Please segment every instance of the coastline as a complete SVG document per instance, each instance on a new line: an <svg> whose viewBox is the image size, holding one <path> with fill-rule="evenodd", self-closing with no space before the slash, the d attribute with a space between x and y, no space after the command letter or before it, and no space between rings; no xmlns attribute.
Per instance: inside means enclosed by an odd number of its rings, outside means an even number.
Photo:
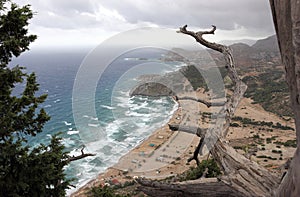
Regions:
<svg viewBox="0 0 300 197"><path fill-rule="evenodd" d="M200 139L196 135L183 132L170 130L168 124L176 124L192 126L198 126L202 128L208 128L211 123L210 121L209 114L220 109L216 106L209 108L202 104L193 100L177 100L178 108L173 114L168 123L156 130L147 138L138 145L123 156L119 160L114 166L110 167L104 172L100 174L94 179L90 181L71 195L72 197L85 196L86 189L107 183L119 184L132 181L137 177L145 177L149 179L162 179L180 174L196 164L194 160L187 164L187 159L191 157ZM226 137L226 141L230 146L235 147L236 151L250 158L274 173L279 174L283 172L282 165L293 156L295 148L291 147L286 147L282 145L278 146L275 139L283 143L295 139L295 134L293 130L285 130L272 128L271 132L269 127L263 128L259 126L242 125L242 122L238 122L239 127L230 127ZM265 111L259 104L253 104L253 100L244 97L238 107L235 115L255 121L263 121L277 123L293 127L294 123L292 119L288 121L270 112ZM197 91L187 92L179 96L195 96L199 98L205 99L209 98L209 93L205 93L202 88ZM207 155L199 155L199 161L206 159ZM271 150L278 150L282 151L281 155ZM267 139L274 139L274 143L269 143ZM238 147L250 147L246 151ZM260 155L263 155L271 159L266 160ZM253 136L259 136L258 139ZM248 154L254 152L255 154Z"/></svg>
<svg viewBox="0 0 300 197"><path fill-rule="evenodd" d="M111 182L123 183L134 180L135 177L145 177L151 179L162 179L182 173L197 164L193 161L187 165L187 159L191 157L196 146L198 145L199 139L196 135L178 131L173 131L169 128L168 124L183 124L183 122L187 122L197 124L198 120L189 120L192 116L191 112L196 110L186 109L186 105L193 108L195 104L190 101L174 101L178 103L178 107L174 112L168 123L157 129L147 138L143 140L140 144L121 157L117 163L98 175L76 191L70 195L72 197L85 196L86 190L89 188ZM190 94L195 94L195 92Z"/></svg>

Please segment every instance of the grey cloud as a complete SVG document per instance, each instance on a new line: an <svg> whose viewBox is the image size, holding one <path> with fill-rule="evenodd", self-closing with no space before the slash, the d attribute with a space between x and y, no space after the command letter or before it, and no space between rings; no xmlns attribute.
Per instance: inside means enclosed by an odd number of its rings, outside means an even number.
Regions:
<svg viewBox="0 0 300 197"><path fill-rule="evenodd" d="M95 7L94 2L93 0L37 0L32 2L32 6L36 8L38 12L47 10L60 15L64 15L68 16L68 14L73 13L77 13L86 12L91 13L95 11Z"/></svg>
<svg viewBox="0 0 300 197"><path fill-rule="evenodd" d="M49 28L70 29L74 29L83 27L86 28L92 27L98 25L99 21L95 20L95 17L92 16L96 11L97 6L95 4L92 0L71 0L73 1L67 0L36 0L31 2L25 1L27 0L22 0L24 3L31 4L34 12L36 13L34 17L31 22L37 26Z"/></svg>
<svg viewBox="0 0 300 197"><path fill-rule="evenodd" d="M183 0L185 1L177 0L167 0L161 1L157 0L147 1L138 1L130 0L125 3L120 3L120 1L114 0L102 1L103 5L116 10L127 20L132 23L135 23L139 21L146 21L161 25L172 27L177 27L186 24L197 27L207 27L212 24L215 24L219 28L226 30L230 30L234 29L238 26L242 26L250 30L254 30L268 32L272 33L274 31L272 22L270 9L267 1L259 0L211 0L207 1Z"/></svg>
<svg viewBox="0 0 300 197"><path fill-rule="evenodd" d="M177 28L185 24L199 28L209 28L212 24L216 25L218 29L229 30L233 30L243 26L251 35L259 37L274 34L274 30L268 0L175 0L128 0L124 1L116 0L33 0L28 2L32 4L34 9L38 14L33 20L35 25L52 28L70 29L83 28L98 27L108 30L115 30L123 26L122 25L127 24L133 27L137 24L151 23L166 27ZM120 24L109 16L105 15L101 16L101 11L99 12L99 5L112 11L114 10L120 14L125 20ZM100 15L96 20L95 16L96 13ZM49 16L49 11L55 14ZM20 0L26 2L26 0Z"/></svg>

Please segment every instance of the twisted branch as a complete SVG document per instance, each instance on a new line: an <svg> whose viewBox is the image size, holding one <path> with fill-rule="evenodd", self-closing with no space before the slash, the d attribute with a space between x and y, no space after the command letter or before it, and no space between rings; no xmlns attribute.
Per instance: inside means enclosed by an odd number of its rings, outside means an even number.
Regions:
<svg viewBox="0 0 300 197"><path fill-rule="evenodd" d="M84 148L85 148L84 146L81 150L81 155L77 156L74 156L74 154L71 158L70 156L67 161L68 163L76 160L79 160L86 157L90 156L94 156L97 154L88 153L84 153Z"/></svg>
<svg viewBox="0 0 300 197"><path fill-rule="evenodd" d="M187 30L187 25L180 28L179 32L189 35L195 38L197 42L211 49L221 52L224 56L226 62L226 66L229 76L234 83L234 88L232 96L225 104L219 112L215 123L210 131L205 133L201 138L192 158L188 161L195 160L199 163L197 156L205 143L208 148L212 156L223 170L224 175L218 178L215 183L210 183L208 188L204 181L209 179L200 179L193 181L188 181L181 183L166 184L142 180L137 181L142 185L140 189L148 194L153 195L159 191L161 195L172 196L184 195L199 196L220 196L217 190L221 188L226 195L239 196L268 196L277 186L279 182L279 179L264 168L260 166L255 162L251 161L235 151L233 148L223 142L222 139L227 133L231 119L247 87L241 80L238 75L235 68L235 63L230 48L224 45L213 43L203 39L202 35L209 34L214 34L216 28L214 25L211 31L201 31L195 32ZM225 124L224 121L224 114L225 116ZM193 194L190 193L192 190Z"/></svg>

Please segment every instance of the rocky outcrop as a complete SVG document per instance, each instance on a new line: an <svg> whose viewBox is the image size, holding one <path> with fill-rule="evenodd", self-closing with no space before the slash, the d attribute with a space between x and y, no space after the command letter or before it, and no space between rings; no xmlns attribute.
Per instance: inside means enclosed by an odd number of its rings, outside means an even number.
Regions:
<svg viewBox="0 0 300 197"><path fill-rule="evenodd" d="M162 96L170 96L175 94L170 88L162 84L155 82L151 82L147 83L141 84L136 87L130 92L130 96L134 96L138 95L145 96L157 97Z"/></svg>
<svg viewBox="0 0 300 197"><path fill-rule="evenodd" d="M188 83L187 83L187 79L182 72L185 69L183 68L178 71L176 71L162 75L143 75L138 78L139 82L137 86L132 89L130 93L130 96L137 96L135 95L148 96L154 97L163 96L171 96L176 95L185 91L191 91L193 90L192 86ZM185 84L189 84L187 85L183 85Z"/></svg>

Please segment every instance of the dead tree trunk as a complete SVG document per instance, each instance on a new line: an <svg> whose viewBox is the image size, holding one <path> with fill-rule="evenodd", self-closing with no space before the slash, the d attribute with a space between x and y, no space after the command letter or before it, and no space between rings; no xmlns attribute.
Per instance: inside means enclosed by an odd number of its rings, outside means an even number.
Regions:
<svg viewBox="0 0 300 197"><path fill-rule="evenodd" d="M235 69L235 63L230 48L220 44L209 42L202 37L205 34L214 34L216 28L214 25L212 30L195 32L186 30L187 24L178 31L180 32L189 35L195 38L197 42L209 48L223 53L226 63L226 67L228 71L228 75L235 84L234 91L231 97L225 104L223 108L219 112L219 117L225 117L225 121L221 118L217 118L216 122L213 126L213 129L205 133L205 138L217 138L217 142L208 140L204 141L212 155L224 172L224 176L218 177L218 182L210 185L210 187L198 180L179 183L173 183L169 185L160 184L156 182L146 181L142 179L139 180L140 184L142 185L140 189L146 193L153 196L159 191L160 195L177 196L190 196L191 191L187 190L192 190L193 195L196 194L200 196L220 196L219 189L222 184L227 193L229 190L232 196L270 196L272 192L279 185L279 178L272 175L269 171L252 161L237 153L234 149L223 142L223 136L226 136L230 121L247 87L240 79ZM197 162L197 156L201 148L198 147L195 151L194 158ZM194 182L198 186L194 187ZM193 187L188 187L191 183Z"/></svg>
<svg viewBox="0 0 300 197"><path fill-rule="evenodd" d="M205 136L206 138L205 143L209 150L214 147L214 140L208 140L211 139L222 137L226 135L228 130L231 119L239 103L242 98L245 91L246 91L247 87L241 80L236 71L234 59L230 48L224 45L219 44L210 42L204 39L202 35L209 34L214 34L215 30L216 30L216 26L212 26L212 30L208 31L201 31L195 32L186 30L187 25L181 27L179 32L185 34L189 35L196 39L197 42L211 49L221 52L224 56L226 64L225 67L227 68L229 77L235 85L233 94L231 98L226 102L224 106L219 112L217 116L218 117L215 125L213 125L213 129ZM223 118L225 115L225 125L223 122ZM198 155L197 153L193 155Z"/></svg>
<svg viewBox="0 0 300 197"><path fill-rule="evenodd" d="M296 197L300 196L300 136L300 1L298 0L283 1L279 0L270 0L271 10L272 8L273 19L277 35L280 50L283 63L285 67L286 73L286 78L290 91L291 104L294 112L295 118L296 127L297 143L297 148L289 169L282 182L277 192L277 196L289 196Z"/></svg>

